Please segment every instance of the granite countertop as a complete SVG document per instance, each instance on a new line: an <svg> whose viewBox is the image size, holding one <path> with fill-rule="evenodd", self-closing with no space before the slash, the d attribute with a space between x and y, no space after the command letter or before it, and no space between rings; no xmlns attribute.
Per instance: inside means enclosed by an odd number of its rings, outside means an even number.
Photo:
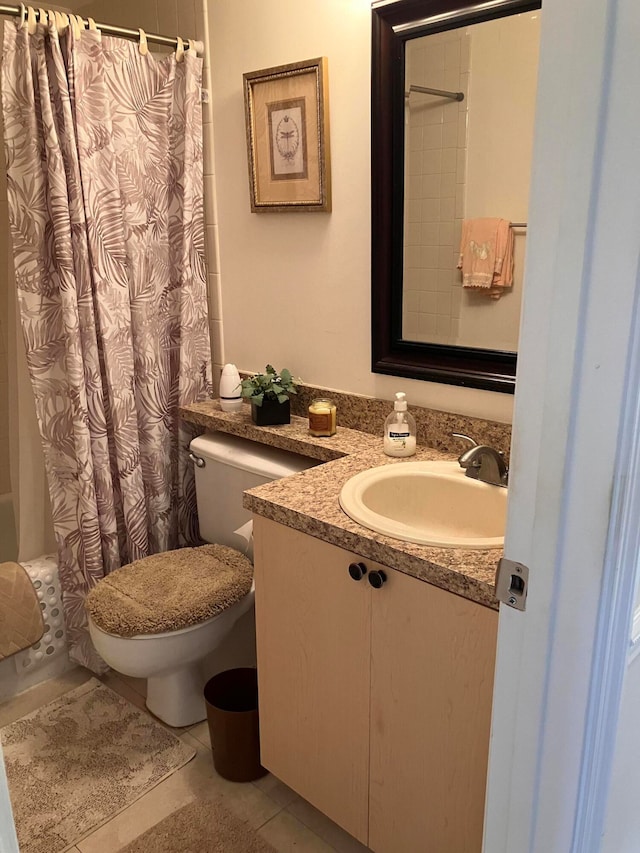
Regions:
<svg viewBox="0 0 640 853"><path fill-rule="evenodd" d="M244 405L242 411L237 413L228 413L222 411L218 400L208 400L180 408L180 415L182 419L205 429L221 431L299 454L325 462L338 459L366 448L374 448L380 445L381 439L361 431L338 426L336 434L330 437L314 437L309 434L307 418L292 416L290 424L274 426L257 426L252 422L249 405Z"/></svg>
<svg viewBox="0 0 640 853"><path fill-rule="evenodd" d="M210 400L180 409L183 419L206 429L222 431L302 454L326 463L249 490L244 495L244 507L254 513L321 539L393 568L485 606L498 609L494 591L494 579L497 562L503 554L501 548L487 551L437 548L406 542L376 533L352 521L340 508L338 497L343 484L352 476L368 468L411 460L387 457L382 450L382 438L360 431L338 427L336 435L329 438L310 437L306 418L292 417L291 424L274 427L256 427L251 420L250 412L223 413L217 400ZM414 460L448 460L456 457L433 448L419 447Z"/></svg>

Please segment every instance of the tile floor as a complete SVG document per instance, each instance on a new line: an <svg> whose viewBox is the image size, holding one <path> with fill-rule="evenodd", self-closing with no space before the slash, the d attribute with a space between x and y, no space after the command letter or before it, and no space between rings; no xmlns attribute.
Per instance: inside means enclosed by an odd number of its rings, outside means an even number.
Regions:
<svg viewBox="0 0 640 853"><path fill-rule="evenodd" d="M367 849L298 795L270 774L253 783L241 784L228 782L216 774L212 761L208 728L206 721L184 729L170 729L197 750L196 757L118 815L77 844L69 853L116 853L148 829L177 809L201 795L219 794L228 808L248 823L280 853L366 853ZM87 670L78 668L35 687L0 705L0 728L77 687L93 675ZM145 709L145 681L108 673L101 681L139 707Z"/></svg>

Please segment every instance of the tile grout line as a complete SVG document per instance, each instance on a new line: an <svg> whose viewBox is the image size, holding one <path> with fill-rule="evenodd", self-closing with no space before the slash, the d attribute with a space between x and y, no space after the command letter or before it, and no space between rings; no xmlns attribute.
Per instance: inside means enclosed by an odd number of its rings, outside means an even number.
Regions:
<svg viewBox="0 0 640 853"><path fill-rule="evenodd" d="M340 853L340 851L324 838L314 829L300 816L295 814L289 810L289 806L286 806L285 809L291 817L292 817L296 820L303 826L317 837L325 844L330 848L338 853Z"/></svg>
<svg viewBox="0 0 640 853"><path fill-rule="evenodd" d="M281 814L287 807L280 806L279 811L274 814L269 818L262 823L253 830L257 833L259 830L263 828ZM256 790L260 790L256 785ZM273 802L277 802L271 798ZM270 795L266 794L267 798ZM280 805L278 802L276 805Z"/></svg>
<svg viewBox="0 0 640 853"><path fill-rule="evenodd" d="M261 824L255 828L255 832L257 832L265 826L272 820L279 815L287 808L276 801L274 798L270 796L268 792L264 791L253 781L249 784L251 784L255 790L267 797L278 806L279 806L279 810L269 818Z"/></svg>
<svg viewBox="0 0 640 853"><path fill-rule="evenodd" d="M257 832L283 813L286 812L292 819L296 821L336 853L340 853L340 851L321 836L299 816L290 811L289 806L292 804L282 805L253 782L251 782L254 788L267 796L280 807L279 811L254 829Z"/></svg>
<svg viewBox="0 0 640 853"><path fill-rule="evenodd" d="M340 853L340 851L321 836L296 815L289 811L289 806L282 806L279 811L262 824L254 829L256 833L273 821L285 811L292 819L296 821L314 836L329 848L336 853Z"/></svg>

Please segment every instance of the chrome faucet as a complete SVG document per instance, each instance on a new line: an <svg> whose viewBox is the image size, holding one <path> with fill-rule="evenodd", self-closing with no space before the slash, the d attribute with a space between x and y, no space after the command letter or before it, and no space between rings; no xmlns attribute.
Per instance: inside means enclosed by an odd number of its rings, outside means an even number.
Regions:
<svg viewBox="0 0 640 853"><path fill-rule="evenodd" d="M463 434L452 433L452 436L470 442L472 446L462 453L458 460L461 467L465 469L466 476L475 479L494 485L506 487L508 483L508 468L501 452L488 445L480 445L472 438Z"/></svg>

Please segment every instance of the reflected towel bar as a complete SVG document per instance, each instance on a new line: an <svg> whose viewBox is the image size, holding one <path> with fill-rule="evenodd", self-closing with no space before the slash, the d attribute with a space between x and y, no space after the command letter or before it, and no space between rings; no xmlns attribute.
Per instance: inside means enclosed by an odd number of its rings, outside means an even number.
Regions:
<svg viewBox="0 0 640 853"><path fill-rule="evenodd" d="M462 101L464 98L464 92L454 92L450 91L424 87L416 85L409 85L409 91L405 92L405 98L409 98L410 93L413 92L438 96L458 101Z"/></svg>
<svg viewBox="0 0 640 853"><path fill-rule="evenodd" d="M511 228L527 228L528 223L524 222L513 222L509 224Z"/></svg>

